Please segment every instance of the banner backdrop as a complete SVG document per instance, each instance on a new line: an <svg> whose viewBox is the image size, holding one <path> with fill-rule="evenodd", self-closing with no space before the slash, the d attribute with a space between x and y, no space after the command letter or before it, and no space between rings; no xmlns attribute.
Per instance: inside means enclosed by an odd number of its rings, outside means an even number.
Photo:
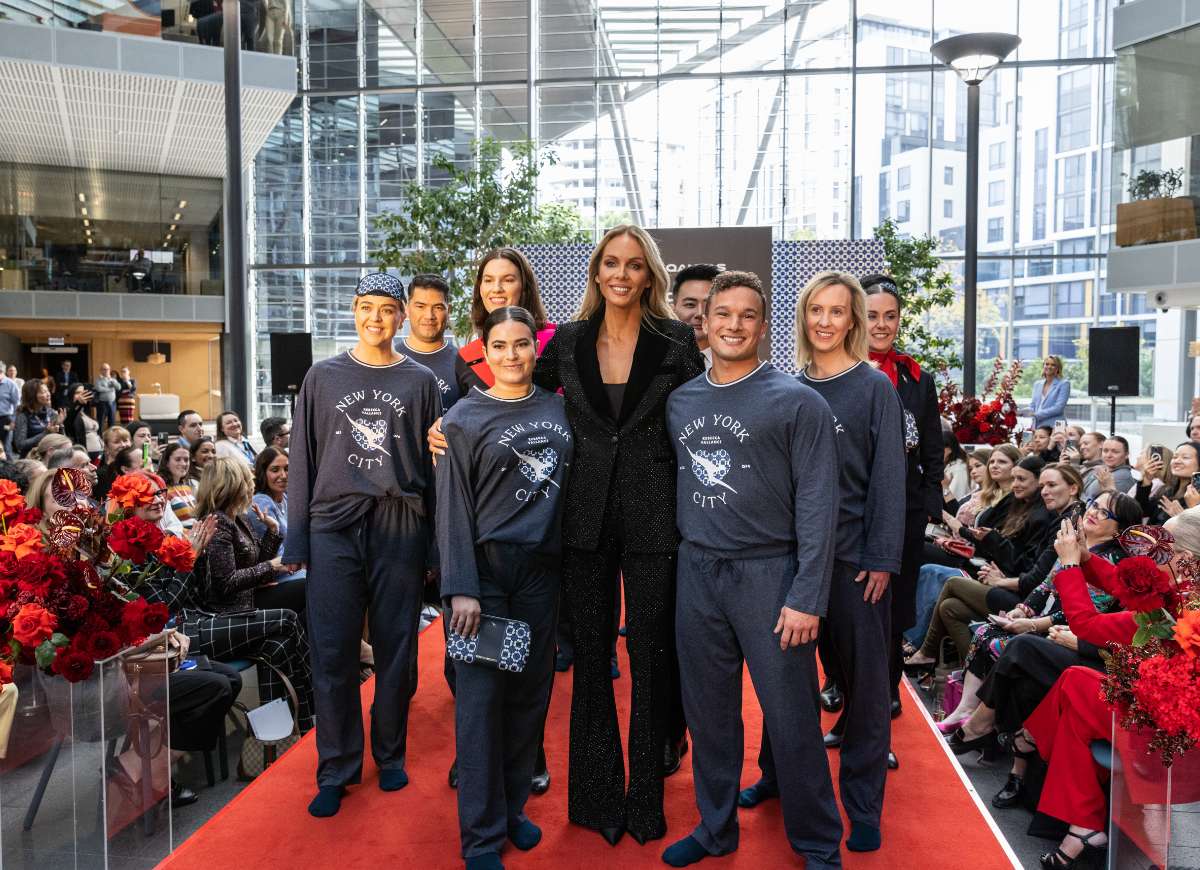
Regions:
<svg viewBox="0 0 1200 870"><path fill-rule="evenodd" d="M877 240L771 241L769 228L723 228L649 230L663 248L663 254L673 274L680 266L698 262L712 262L714 256L729 269L755 271L767 287L771 307L768 337L771 362L784 371L795 372L795 308L801 289L815 273L833 268L860 276L884 270L883 244ZM571 319L579 305L587 279L587 264L593 246L586 244L521 246L521 250L529 259L538 278L543 300L552 321L563 322ZM769 245L769 260L757 259L755 244L763 232ZM692 237L677 240L672 238L676 233ZM691 251L700 251L699 256L692 258Z"/></svg>

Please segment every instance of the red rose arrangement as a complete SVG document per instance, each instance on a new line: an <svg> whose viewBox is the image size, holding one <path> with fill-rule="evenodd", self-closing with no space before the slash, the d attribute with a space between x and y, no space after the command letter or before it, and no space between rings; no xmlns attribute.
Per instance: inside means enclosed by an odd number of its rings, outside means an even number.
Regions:
<svg viewBox="0 0 1200 870"><path fill-rule="evenodd" d="M107 517L91 499L90 480L77 469L56 469L51 485L51 496L61 508L42 529L40 511L28 508L13 482L0 480L0 686L12 681L14 664L32 665L73 682L88 679L97 660L104 660L162 630L170 615L164 605L148 603L136 590L140 584L162 570L191 571L195 556L188 541L163 535L156 525L131 515L134 508L150 505L158 496L156 484L141 474L122 475L111 488L113 513Z"/></svg>
<svg viewBox="0 0 1200 870"><path fill-rule="evenodd" d="M1017 406L1011 391L1020 376L1023 366L1021 360L1015 360L1006 368L1003 358L996 357L992 370L980 396L963 396L958 385L949 379L948 370L941 371L945 381L939 393L939 410L942 417L950 421L954 433L959 443L997 445L1012 441L1013 430L1017 424Z"/></svg>
<svg viewBox="0 0 1200 870"><path fill-rule="evenodd" d="M1120 725L1128 730L1142 730L1150 734L1148 749L1157 753L1167 767L1179 756L1200 744L1200 563L1190 559L1172 561L1170 547L1139 548L1152 555L1135 555L1120 562L1117 574L1117 597L1125 608L1133 612L1138 628L1130 644L1112 644L1106 657L1107 673L1103 686L1104 698L1120 717ZM1174 543L1168 531L1157 527L1145 530L1144 536L1169 544ZM1137 533L1141 526L1122 534L1123 542L1131 533Z"/></svg>

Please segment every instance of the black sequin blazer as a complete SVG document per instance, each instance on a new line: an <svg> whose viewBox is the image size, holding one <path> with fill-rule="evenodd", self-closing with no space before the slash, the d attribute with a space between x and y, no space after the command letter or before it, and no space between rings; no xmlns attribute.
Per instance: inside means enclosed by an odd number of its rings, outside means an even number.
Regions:
<svg viewBox="0 0 1200 870"><path fill-rule="evenodd" d="M676 466L674 452L666 429L665 408L668 393L706 370L691 327L678 321L655 319L641 328L619 418L614 420L601 378L596 343L604 312L603 306L591 319L560 324L536 363L535 382L544 389L564 391L568 418L576 439L574 463L569 477L563 519L563 546L584 550L598 551L604 513L612 488L618 487L623 545L628 551L649 553L672 552L679 546L675 515Z"/></svg>

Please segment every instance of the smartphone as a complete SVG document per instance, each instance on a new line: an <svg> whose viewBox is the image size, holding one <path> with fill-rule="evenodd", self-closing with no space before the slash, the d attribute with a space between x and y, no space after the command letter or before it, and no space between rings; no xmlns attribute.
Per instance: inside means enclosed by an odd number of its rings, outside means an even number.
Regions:
<svg viewBox="0 0 1200 870"><path fill-rule="evenodd" d="M1067 424L1065 420L1059 420L1054 424L1053 431L1056 433L1061 431L1065 431Z"/></svg>
<svg viewBox="0 0 1200 870"><path fill-rule="evenodd" d="M1078 443L1078 439L1068 439L1065 443L1066 449L1073 451L1078 451L1079 444Z"/></svg>
<svg viewBox="0 0 1200 870"><path fill-rule="evenodd" d="M142 444L142 467L146 469L151 469L151 458L150 441L148 440Z"/></svg>
<svg viewBox="0 0 1200 870"><path fill-rule="evenodd" d="M1150 455L1154 456L1160 460L1162 460L1164 456L1164 449L1162 445L1151 445L1149 448Z"/></svg>
<svg viewBox="0 0 1200 870"><path fill-rule="evenodd" d="M1196 491L1200 491L1200 472L1199 472L1192 475L1192 486L1198 490Z"/></svg>
<svg viewBox="0 0 1200 870"><path fill-rule="evenodd" d="M1033 436L1033 432L1029 430L1024 430L1021 435L1021 444L1026 445L1030 443Z"/></svg>

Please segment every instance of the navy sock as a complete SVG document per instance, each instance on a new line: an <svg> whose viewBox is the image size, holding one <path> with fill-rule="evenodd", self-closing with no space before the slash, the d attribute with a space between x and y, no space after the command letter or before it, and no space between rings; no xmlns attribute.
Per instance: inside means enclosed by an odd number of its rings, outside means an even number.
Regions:
<svg viewBox="0 0 1200 870"><path fill-rule="evenodd" d="M324 786L319 788L317 795L311 801L308 808L309 813L315 817L329 817L334 815L339 811L342 797L345 790L343 786Z"/></svg>
<svg viewBox="0 0 1200 870"><path fill-rule="evenodd" d="M384 791L396 791L405 787L409 782L406 772L402 769L384 769L379 772L379 787Z"/></svg>
<svg viewBox="0 0 1200 870"><path fill-rule="evenodd" d="M515 847L523 851L531 850L539 843L542 837L542 830L528 819L524 819L508 829L508 837Z"/></svg>
<svg viewBox="0 0 1200 870"><path fill-rule="evenodd" d="M673 844L662 853L662 860L667 864L674 867L682 867L690 865L710 856L710 854L693 836L689 835Z"/></svg>
<svg viewBox="0 0 1200 870"><path fill-rule="evenodd" d="M767 783L760 779L758 782L740 792L738 796L738 806L744 808L752 808L770 798L777 798L779 794L777 786Z"/></svg>
<svg viewBox="0 0 1200 870"><path fill-rule="evenodd" d="M498 853L492 852L466 858L465 861L466 870L503 870L503 866Z"/></svg>
<svg viewBox="0 0 1200 870"><path fill-rule="evenodd" d="M862 852L878 850L881 846L881 833L879 828L864 822L857 822L851 821L851 832L846 842L847 848L852 851Z"/></svg>

